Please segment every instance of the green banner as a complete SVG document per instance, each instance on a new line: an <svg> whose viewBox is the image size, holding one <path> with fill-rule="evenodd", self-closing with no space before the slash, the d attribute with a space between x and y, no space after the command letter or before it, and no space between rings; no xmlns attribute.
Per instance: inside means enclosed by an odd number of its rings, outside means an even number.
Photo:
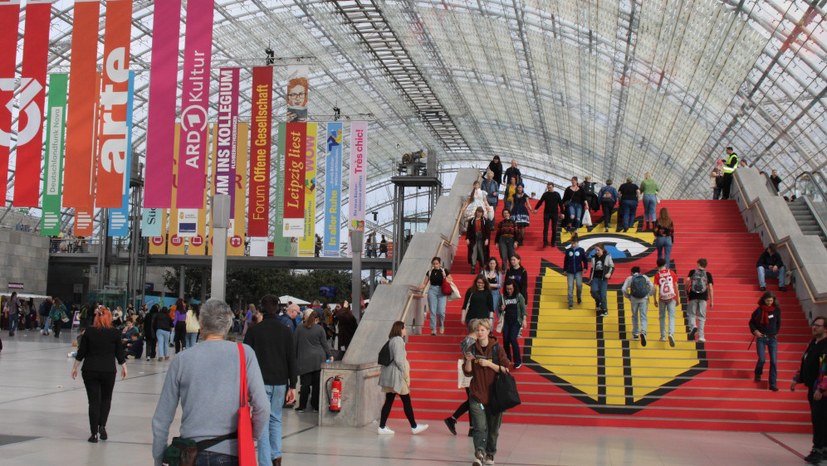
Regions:
<svg viewBox="0 0 827 466"><path fill-rule="evenodd" d="M284 236L284 165L286 150L286 123L282 122L278 127L277 155L273 158L276 172L275 195L275 225L274 246L273 255L277 257L296 255L291 253L291 238Z"/></svg>
<svg viewBox="0 0 827 466"><path fill-rule="evenodd" d="M64 143L66 120L68 74L52 74L49 78L48 93L45 154L43 191L41 236L57 236L60 232L60 211L63 182L62 177L64 158Z"/></svg>

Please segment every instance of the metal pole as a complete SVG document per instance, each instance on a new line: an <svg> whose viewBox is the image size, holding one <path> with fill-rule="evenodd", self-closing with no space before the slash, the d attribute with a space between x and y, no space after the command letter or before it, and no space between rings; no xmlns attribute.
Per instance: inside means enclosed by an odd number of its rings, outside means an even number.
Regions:
<svg viewBox="0 0 827 466"><path fill-rule="evenodd" d="M210 297L225 301L226 281L227 245L227 239L229 222L230 204L230 199L229 195L223 194L218 194L213 197L212 213L213 217L213 239L212 268L211 277L212 283Z"/></svg>
<svg viewBox="0 0 827 466"><path fill-rule="evenodd" d="M352 301L352 308L360 311L354 312L357 322L360 320L361 310L361 257L363 246L363 240L364 232L359 230L350 230L350 238L352 254L352 291L351 295Z"/></svg>
<svg viewBox="0 0 827 466"><path fill-rule="evenodd" d="M185 297L184 289L186 284L185 277L185 265L184 267L183 265L179 267L179 290L178 297L182 299L186 298Z"/></svg>

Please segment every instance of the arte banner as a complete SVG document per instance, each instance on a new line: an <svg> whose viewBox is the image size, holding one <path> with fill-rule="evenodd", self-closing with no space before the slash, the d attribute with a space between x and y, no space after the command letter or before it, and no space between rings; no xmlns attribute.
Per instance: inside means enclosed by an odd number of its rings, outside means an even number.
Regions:
<svg viewBox="0 0 827 466"><path fill-rule="evenodd" d="M307 123L306 147L305 152L305 172L304 195L304 211L303 234L299 240L298 251L298 256L303 257L313 257L315 254L315 237L316 189L317 157L318 123Z"/></svg>
<svg viewBox="0 0 827 466"><path fill-rule="evenodd" d="M341 204L343 123L331 122L327 124L327 152L325 162L325 215L323 249L323 256L328 257L338 257L340 244Z"/></svg>
<svg viewBox="0 0 827 466"><path fill-rule="evenodd" d="M288 76L286 122L307 122L307 117L308 92L309 88L308 80L309 67L305 65L289 65L287 69Z"/></svg>
<svg viewBox="0 0 827 466"><path fill-rule="evenodd" d="M235 191L234 184L237 161L237 142L239 83L239 68L221 68L219 72L217 128L217 147L216 154L213 160L215 165L214 190L217 194L225 194L230 196L230 215L232 219L235 211Z"/></svg>
<svg viewBox="0 0 827 466"><path fill-rule="evenodd" d="M249 124L245 123L239 123L237 131L238 137L236 159L235 184L235 195L234 200L235 208L232 215L231 228L228 229L228 243L227 254L230 256L244 256L245 252L245 233L246 225L245 216L246 212L245 205L247 186L247 173L246 169L248 160L248 138Z"/></svg>
<svg viewBox="0 0 827 466"><path fill-rule="evenodd" d="M100 2L96 0L76 0L73 18L68 106L64 179L72 181L64 185L63 206L89 210L93 208L93 165L95 148L94 144L97 100L99 87L96 69Z"/></svg>
<svg viewBox="0 0 827 466"><path fill-rule="evenodd" d="M45 152L46 152L42 209L43 219L40 232L42 236L56 236L60 234L61 200L63 177L63 159L68 83L68 74L52 74L49 79L49 90L47 107L46 140Z"/></svg>
<svg viewBox="0 0 827 466"><path fill-rule="evenodd" d="M182 187L177 194L177 207L183 209L199 209L204 208L206 181L207 130L209 105L212 35L213 30L214 0L188 0L187 4L182 97L180 118L181 128L177 182L177 186Z"/></svg>
<svg viewBox="0 0 827 466"><path fill-rule="evenodd" d="M165 225L162 225L163 209L153 208L142 208L141 235L143 237L158 237L162 236L165 229Z"/></svg>
<svg viewBox="0 0 827 466"><path fill-rule="evenodd" d="M307 129L307 123L286 123L286 146L284 166L284 172L285 180L282 184L284 195L283 233L285 237L300 238L304 233L304 209L306 165Z"/></svg>
<svg viewBox="0 0 827 466"><path fill-rule="evenodd" d="M269 228L269 207L271 147L272 84L272 67L254 67L252 75L252 116L250 142L249 186L248 233L249 237L267 237Z"/></svg>
<svg viewBox="0 0 827 466"><path fill-rule="evenodd" d="M7 196L9 159L11 142L12 124L12 114L15 80L20 4L19 0L11 0L0 3L0 50L4 51L0 56L0 205L5 206Z"/></svg>
<svg viewBox="0 0 827 466"><path fill-rule="evenodd" d="M129 189L131 174L132 142L132 122L134 98L134 81L135 73L132 71L128 71L126 112L125 116L126 134L124 158L125 167L122 179L120 181L122 184L122 193L119 207L110 209L108 222L109 220L108 236L113 237L125 237L129 236ZM98 195L102 186L102 183L99 178L97 184ZM104 133L106 133L105 127L106 123L106 113L105 109L103 113L104 123ZM99 177L101 173L99 168L98 173Z"/></svg>
<svg viewBox="0 0 827 466"><path fill-rule="evenodd" d="M130 55L132 0L110 0L106 4L102 85L99 114L102 119L102 129L99 134L97 145L97 167L95 197L95 207L118 209L110 212L110 226L114 221L117 225L126 220L119 217L123 210L123 198L128 189L128 179L130 146L128 142L131 125L127 115L132 111L127 107L132 98L130 87ZM113 236L111 227L108 233ZM121 231L129 231L124 227Z"/></svg>
<svg viewBox="0 0 827 466"><path fill-rule="evenodd" d="M170 208L172 204L174 134L175 130L177 78L181 9L181 0L165 0L154 3L153 19L152 48L150 65L149 96L147 115L144 200L143 208Z"/></svg>
<svg viewBox="0 0 827 466"><path fill-rule="evenodd" d="M290 238L285 236L284 231L284 189L275 189L275 223L273 239L273 255L277 257L283 257L290 256L292 251ZM280 123L278 127L277 142L277 155L274 159L274 165L276 176L275 186L283 187L285 182L284 164L286 149L286 123Z"/></svg>
<svg viewBox="0 0 827 466"><path fill-rule="evenodd" d="M350 166L349 189L349 220L350 218L349 230L356 230L364 232L366 184L366 175L365 170L367 166L367 122L361 121L355 121L351 123L350 144Z"/></svg>
<svg viewBox="0 0 827 466"><path fill-rule="evenodd" d="M145 225L149 222L151 222L153 217L158 226L154 227L150 226L150 232L153 228L157 228L158 233L149 238L149 254L166 254L168 210L166 209L148 209L144 208L144 219L141 225ZM158 216L148 215L148 211L154 211Z"/></svg>
<svg viewBox="0 0 827 466"><path fill-rule="evenodd" d="M16 207L39 207L41 165L43 150L43 124L51 11L51 1L30 2L25 9L25 27L20 87L18 91L18 105L19 109L16 148L15 181L12 205Z"/></svg>

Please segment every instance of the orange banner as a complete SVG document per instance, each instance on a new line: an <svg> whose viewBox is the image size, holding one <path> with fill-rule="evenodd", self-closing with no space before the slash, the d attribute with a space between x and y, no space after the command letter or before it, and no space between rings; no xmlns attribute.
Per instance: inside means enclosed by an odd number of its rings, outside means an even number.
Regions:
<svg viewBox="0 0 827 466"><path fill-rule="evenodd" d="M97 146L98 161L97 166L97 179L94 204L98 207L117 208L122 206L127 157L127 130L126 126L130 53L132 6L132 0L109 0L106 5L102 87L100 102L100 112L103 122Z"/></svg>
<svg viewBox="0 0 827 466"><path fill-rule="evenodd" d="M177 196L178 189L176 185L179 156L180 124L176 123L175 130L173 152L173 172L172 203L173 207L169 211L169 228L167 238L167 254L174 255L185 255L185 243L184 238L178 235L179 211L176 206Z"/></svg>
<svg viewBox="0 0 827 466"><path fill-rule="evenodd" d="M211 206L211 200L214 195L214 163L217 146L217 125L211 124L208 129L208 134L211 139L207 146L207 151L204 165L207 185L205 191L204 208L198 209L196 237L187 238L188 245L187 250L187 255L207 255L207 251L212 248L207 247L212 232L211 227L211 219L208 225L208 210Z"/></svg>
<svg viewBox="0 0 827 466"><path fill-rule="evenodd" d="M63 206L91 210L94 204L92 179L94 155L94 116L97 105L96 86L90 86L95 80L96 69L100 2L96 0L75 0L72 37L67 122L64 179Z"/></svg>
<svg viewBox="0 0 827 466"><path fill-rule="evenodd" d="M154 236L149 238L149 254L157 254L159 255L166 254L166 243L167 245L166 237L168 229L167 228L167 223L169 215L168 209L161 209L160 213L161 219L160 217L161 232L160 236Z"/></svg>
<svg viewBox="0 0 827 466"><path fill-rule="evenodd" d="M245 204L247 188L248 147L249 123L239 123L238 128L237 151L236 156L237 158L235 176L235 188L236 190L234 200L235 204L234 215L232 222L232 227L228 232L228 245L227 252L228 256L244 256L245 248L244 244L245 240L245 231L246 221L245 216L247 211Z"/></svg>

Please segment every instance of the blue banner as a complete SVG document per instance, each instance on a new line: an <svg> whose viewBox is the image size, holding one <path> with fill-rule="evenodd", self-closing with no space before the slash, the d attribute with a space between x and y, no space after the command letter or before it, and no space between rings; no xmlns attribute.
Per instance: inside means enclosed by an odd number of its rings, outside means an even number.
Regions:
<svg viewBox="0 0 827 466"><path fill-rule="evenodd" d="M135 75L134 71L130 71L128 81L128 89L126 111L126 118L125 122L127 130L127 138L125 160L124 185L122 189L122 203L120 208L109 208L109 214L108 237L125 237L129 236L129 191L131 172L132 140L132 126L134 95L134 79Z"/></svg>
<svg viewBox="0 0 827 466"><path fill-rule="evenodd" d="M324 231L323 256L328 257L338 257L340 244L341 206L342 174L342 158L343 124L338 122L329 122L327 126L327 153L325 161L325 218Z"/></svg>
<svg viewBox="0 0 827 466"><path fill-rule="evenodd" d="M141 226L141 236L146 237L158 237L162 236L162 208L143 208Z"/></svg>

